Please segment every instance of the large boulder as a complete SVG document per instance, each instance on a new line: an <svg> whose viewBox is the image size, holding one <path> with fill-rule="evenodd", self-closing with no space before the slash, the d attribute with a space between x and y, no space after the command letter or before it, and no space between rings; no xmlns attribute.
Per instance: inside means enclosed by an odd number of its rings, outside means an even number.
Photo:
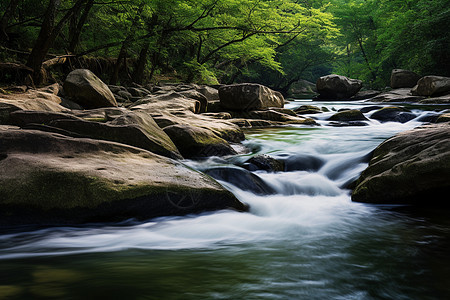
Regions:
<svg viewBox="0 0 450 300"><path fill-rule="evenodd" d="M447 196L450 191L450 146L450 122L425 126L401 133L389 139L376 148L368 167L361 175L352 194L352 201L386 204L411 204L448 206Z"/></svg>
<svg viewBox="0 0 450 300"><path fill-rule="evenodd" d="M246 206L240 202L229 192L211 178L184 166L183 164L138 148L116 143L82 138L73 138L57 134L31 130L23 130L6 126L0 126L0 217L0 226L9 226L23 224L40 224L47 225L118 221L134 218L141 220L160 216L181 215L206 211L230 208L241 211L245 210Z"/></svg>
<svg viewBox="0 0 450 300"><path fill-rule="evenodd" d="M281 93L274 91L267 87L262 85L250 83L244 83L242 84L236 84L223 86L219 88L220 103L223 108L236 111L246 111L264 109L272 107L276 107L280 108L284 107L284 98Z"/></svg>
<svg viewBox="0 0 450 300"><path fill-rule="evenodd" d="M432 76L425 76L418 81L416 85L412 90L413 95L426 96L439 96L443 95L450 94L450 77Z"/></svg>
<svg viewBox="0 0 450 300"><path fill-rule="evenodd" d="M69 98L83 107L88 109L92 108L109 107L118 106L114 96L108 86L104 83L93 73L89 70L85 69L78 69L69 73L63 85L65 96Z"/></svg>
<svg viewBox="0 0 450 300"><path fill-rule="evenodd" d="M395 89L400 88L411 88L415 86L420 78L420 76L416 73L412 71L401 69L393 69L391 73L390 84L391 88Z"/></svg>
<svg viewBox="0 0 450 300"><path fill-rule="evenodd" d="M164 132L171 138L181 153L185 158L199 158L213 156L223 156L236 154L236 151L229 145L227 141L217 135L212 131L207 129L194 126L177 124L178 125L172 125L164 128Z"/></svg>
<svg viewBox="0 0 450 300"><path fill-rule="evenodd" d="M382 91L372 90L367 90L363 91L360 91L353 96L352 96L350 100L356 100L354 101L361 100L367 100L375 97L382 93L380 92Z"/></svg>
<svg viewBox="0 0 450 300"><path fill-rule="evenodd" d="M219 95L219 93L217 89L209 86L203 85L204 86L199 86L197 89L197 91L204 95L206 97L208 102L213 101L220 100Z"/></svg>
<svg viewBox="0 0 450 300"><path fill-rule="evenodd" d="M347 77L334 74L329 75L325 76L319 78L316 83L316 87L319 94L319 99L341 100L345 99L347 100L356 94L362 87L362 81L355 79L351 79Z"/></svg>
<svg viewBox="0 0 450 300"><path fill-rule="evenodd" d="M307 98L311 98L317 95L316 85L313 83L306 80L299 80L291 85L287 93L289 97L302 99Z"/></svg>

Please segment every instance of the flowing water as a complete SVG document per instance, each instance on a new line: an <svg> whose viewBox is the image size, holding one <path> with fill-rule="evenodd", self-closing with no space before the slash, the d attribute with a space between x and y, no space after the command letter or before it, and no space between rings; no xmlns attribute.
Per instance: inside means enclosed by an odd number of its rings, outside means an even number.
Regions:
<svg viewBox="0 0 450 300"><path fill-rule="evenodd" d="M369 126L333 127L326 119L335 112L314 115L321 126L295 126L248 130L244 144L252 152L226 160L215 158L204 161L186 161L191 167L202 170L215 166L224 166L244 160L259 152L293 162L314 161L313 166L279 173L254 172L277 193L263 196L242 190L226 182L220 182L251 208L249 213L222 211L182 217L166 217L138 223L131 220L118 224L38 229L22 228L0 234L0 299L37 299L42 298L65 299L450 299L450 219L447 212L423 208L419 210L404 206L379 206L350 202L350 190L344 189L367 167L367 158L371 151L385 139L398 133L421 125L420 116L434 114L416 106L411 109L419 117L406 123L368 121ZM336 110L342 108L359 108L368 105L359 102L345 103L323 103L317 104ZM292 102L289 107L300 106L300 102Z"/></svg>

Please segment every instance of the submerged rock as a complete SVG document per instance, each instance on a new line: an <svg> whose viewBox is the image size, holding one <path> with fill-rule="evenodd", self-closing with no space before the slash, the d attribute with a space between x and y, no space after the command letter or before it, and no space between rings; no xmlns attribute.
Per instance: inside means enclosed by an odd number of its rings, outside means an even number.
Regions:
<svg viewBox="0 0 450 300"><path fill-rule="evenodd" d="M280 160L274 158L268 155L264 154L260 154L254 156L243 163L242 167L250 171L265 170L263 171L272 172L281 172L285 170L284 162Z"/></svg>
<svg viewBox="0 0 450 300"><path fill-rule="evenodd" d="M80 138L73 138L57 134L33 130L22 130L6 126L0 126L0 212L0 226L7 226L25 224L41 224L48 225L118 221L134 218L141 220L160 216L181 215L205 211L232 208L241 211L246 210L246 206L211 178L193 170L176 161L133 147L111 142Z"/></svg>
<svg viewBox="0 0 450 300"><path fill-rule="evenodd" d="M316 171L320 169L325 163L325 161L318 157L312 155L304 154L298 154L294 155L290 155L285 159L279 159L284 162L285 166L285 171Z"/></svg>
<svg viewBox="0 0 450 300"><path fill-rule="evenodd" d="M352 196L352 201L361 202L387 204L408 204L448 206L447 196L450 191L450 145L450 123L443 123L423 126L412 130L401 133L389 139L376 148L370 161L369 166L361 175Z"/></svg>
<svg viewBox="0 0 450 300"><path fill-rule="evenodd" d="M412 113L408 110L404 108L400 107L385 107L383 108L378 110L371 115L370 118L373 119L377 120L381 122L396 122L405 123L417 117L416 116L416 115Z"/></svg>
<svg viewBox="0 0 450 300"><path fill-rule="evenodd" d="M295 109L295 112L301 115L302 114L316 114L324 112L319 107L311 105L303 105Z"/></svg>
<svg viewBox="0 0 450 300"><path fill-rule="evenodd" d="M363 113L367 113L374 110L378 110L384 107L382 106L366 106L368 107L364 107L359 110Z"/></svg>
<svg viewBox="0 0 450 300"><path fill-rule="evenodd" d="M203 171L208 175L218 180L224 181L230 183L239 188L245 191L250 191L258 195L263 195L276 194L275 190L266 183L258 176L252 173L247 170L237 167L216 167Z"/></svg>
<svg viewBox="0 0 450 300"><path fill-rule="evenodd" d="M450 113L446 113L439 115L440 116L436 119L436 123L441 123L450 122Z"/></svg>

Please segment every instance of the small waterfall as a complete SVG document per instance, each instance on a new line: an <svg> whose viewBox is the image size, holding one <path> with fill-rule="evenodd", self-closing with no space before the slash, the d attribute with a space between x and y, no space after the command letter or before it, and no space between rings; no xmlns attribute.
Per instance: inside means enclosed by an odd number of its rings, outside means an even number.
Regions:
<svg viewBox="0 0 450 300"><path fill-rule="evenodd" d="M167 217L138 222L131 220L121 223L90 226L52 228L0 234L0 272L9 286L20 286L24 278L37 278L35 284L43 285L41 274L82 274L80 281L95 286L116 281L122 289L124 283L116 278L134 278L126 282L127 292L150 287L151 293L167 294L167 289L186 292L187 299L210 298L224 299L254 297L264 299L362 299L370 298L417 299L430 299L438 284L445 286L446 280L437 278L434 266L443 265L450 270L447 257L449 228L447 216L432 221L398 212L392 207L380 207L351 202L348 187L366 167L373 151L381 142L399 132L414 128L435 116L434 112L413 111L417 118L405 123L369 121L366 127L330 127L327 118L336 110L347 107L360 108L366 103L319 103L332 111L315 117L320 125L314 127L300 126L247 130L244 145L252 152L230 158L213 157L202 161L185 161L187 165L214 177L240 200L250 205L248 214L227 210L180 217ZM267 154L285 163L285 172L248 171L238 166L254 154ZM79 286L68 282L59 283L71 293L80 291Z"/></svg>

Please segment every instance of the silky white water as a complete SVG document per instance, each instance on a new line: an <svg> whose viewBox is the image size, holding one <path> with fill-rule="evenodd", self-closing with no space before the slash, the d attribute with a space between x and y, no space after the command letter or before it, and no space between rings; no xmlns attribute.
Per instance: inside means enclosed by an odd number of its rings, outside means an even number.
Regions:
<svg viewBox="0 0 450 300"><path fill-rule="evenodd" d="M223 211L180 217L166 217L138 223L132 220L118 224L96 224L91 226L38 229L20 229L0 234L0 299L2 290L15 288L17 298L38 297L85 298L85 295L134 299L439 299L450 295L449 282L450 262L445 252L449 243L450 223L444 211L416 211L408 207L376 206L351 202L349 190L345 188L366 168L368 155L381 142L399 132L411 129L422 124L417 119L404 123L368 121L369 126L355 127L332 127L327 120L335 111L313 116L321 126L301 126L248 130L243 144L252 152L227 159L212 158L205 161L185 161L188 166L201 170L217 166L228 166L258 153L268 154L277 158L295 160L315 159L319 164L312 169L273 173L259 171L253 172L276 192L270 195L258 195L239 189L228 182L220 182L240 200L250 205L250 213ZM361 102L345 103L318 103L330 109L367 107ZM413 112L419 117L426 113L414 107ZM292 102L291 107L302 104Z"/></svg>

